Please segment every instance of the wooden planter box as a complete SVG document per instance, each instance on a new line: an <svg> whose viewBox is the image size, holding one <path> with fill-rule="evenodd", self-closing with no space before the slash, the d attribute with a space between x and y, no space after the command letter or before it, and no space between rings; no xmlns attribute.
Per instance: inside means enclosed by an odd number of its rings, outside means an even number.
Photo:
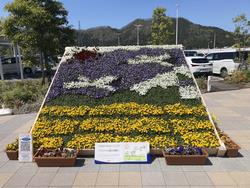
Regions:
<svg viewBox="0 0 250 188"><path fill-rule="evenodd" d="M165 159L167 165L204 165L206 162L208 155L207 151L203 149L202 148L203 155L170 155L166 154L164 150L162 152Z"/></svg>
<svg viewBox="0 0 250 188"><path fill-rule="evenodd" d="M241 149L239 145L238 145L234 142L232 140L230 141L236 145L236 147L232 148L226 146L227 151L226 152L226 156L229 157L237 157L239 154L238 150Z"/></svg>
<svg viewBox="0 0 250 188"><path fill-rule="evenodd" d="M71 167L75 166L77 156L72 157L68 158L62 157L38 157L38 151L34 157L35 162L36 162L38 167Z"/></svg>
<svg viewBox="0 0 250 188"><path fill-rule="evenodd" d="M6 151L7 157L8 155L9 160L18 160L18 151Z"/></svg>

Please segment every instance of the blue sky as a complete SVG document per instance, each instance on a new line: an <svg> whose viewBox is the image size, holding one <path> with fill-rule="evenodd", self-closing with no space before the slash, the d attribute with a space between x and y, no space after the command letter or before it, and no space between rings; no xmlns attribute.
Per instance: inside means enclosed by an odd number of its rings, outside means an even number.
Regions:
<svg viewBox="0 0 250 188"><path fill-rule="evenodd" d="M234 26L231 19L241 13L246 13L246 14L250 20L250 0L60 0L65 6L69 13L69 21L72 26L76 28L78 27L78 20L80 20L82 29L99 26L108 25L116 28L120 28L137 18L151 18L153 9L159 6L167 7L167 15L170 16L175 17L176 13L176 3L180 4L179 15L186 18L195 23L210 26L216 26L233 32ZM0 0L0 16L5 16L9 14L3 10L4 5L13 0Z"/></svg>

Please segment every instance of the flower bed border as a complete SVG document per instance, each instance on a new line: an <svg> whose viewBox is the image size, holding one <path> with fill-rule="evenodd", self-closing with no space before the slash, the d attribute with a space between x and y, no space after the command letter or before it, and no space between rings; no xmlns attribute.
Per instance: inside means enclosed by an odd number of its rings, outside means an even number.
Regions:
<svg viewBox="0 0 250 188"><path fill-rule="evenodd" d="M204 149L202 149L203 155L167 155L163 149L162 152L165 159L167 165L204 165L206 162L208 155L207 151Z"/></svg>

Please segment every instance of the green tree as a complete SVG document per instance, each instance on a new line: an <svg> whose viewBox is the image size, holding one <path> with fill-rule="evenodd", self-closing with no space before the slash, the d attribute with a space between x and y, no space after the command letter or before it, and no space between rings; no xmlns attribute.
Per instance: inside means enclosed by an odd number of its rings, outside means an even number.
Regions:
<svg viewBox="0 0 250 188"><path fill-rule="evenodd" d="M51 79L51 68L49 63L49 59L55 59L57 55L61 53L65 46L69 44L73 41L73 31L70 26L68 26L67 16L68 14L64 7L62 3L54 0L15 0L11 3L8 3L4 8L9 12L9 16L6 19L3 25L4 34L12 41L19 44L24 52L28 52L35 55L40 53L40 63L42 70L43 77L42 84L46 83L45 82L45 74L44 69L46 69L48 76L49 83Z"/></svg>
<svg viewBox="0 0 250 188"><path fill-rule="evenodd" d="M233 17L233 22L235 25L234 35L235 41L236 42L234 46L238 48L239 50L239 58L240 62L245 69L247 69L247 61L245 60L244 59L245 54L243 53L241 49L244 48L250 44L250 38L249 34L250 28L250 20L248 20L245 14L240 14L242 15L239 15L234 18Z"/></svg>
<svg viewBox="0 0 250 188"><path fill-rule="evenodd" d="M153 18L151 27L152 29L151 34L152 40L152 44L157 45L167 44L169 41L172 34L171 30L172 26L172 22L170 18L166 16L166 9L162 7L157 7L153 12Z"/></svg>

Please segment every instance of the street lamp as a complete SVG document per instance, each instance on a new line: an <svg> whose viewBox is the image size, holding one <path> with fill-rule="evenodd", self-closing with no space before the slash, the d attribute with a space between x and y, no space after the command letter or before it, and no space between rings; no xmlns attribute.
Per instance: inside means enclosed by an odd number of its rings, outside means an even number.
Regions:
<svg viewBox="0 0 250 188"><path fill-rule="evenodd" d="M142 25L141 24L137 24L133 26L137 27L136 28L137 32L137 45L139 45L139 31L141 26L142 28Z"/></svg>

